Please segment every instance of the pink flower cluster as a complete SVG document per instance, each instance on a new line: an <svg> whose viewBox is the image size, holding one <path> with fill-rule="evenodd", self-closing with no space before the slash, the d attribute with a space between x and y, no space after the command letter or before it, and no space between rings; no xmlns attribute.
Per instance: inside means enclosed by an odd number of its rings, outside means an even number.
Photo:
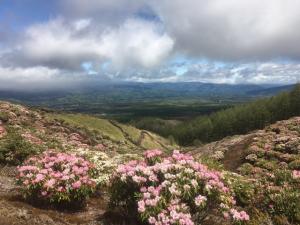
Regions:
<svg viewBox="0 0 300 225"><path fill-rule="evenodd" d="M239 221L248 221L250 219L248 214L244 211L240 211L239 213L236 209L231 209L230 212L231 213L234 220Z"/></svg>
<svg viewBox="0 0 300 225"><path fill-rule="evenodd" d="M148 219L148 223L156 225L165 224L175 224L190 225L194 225L191 214L189 212L189 208L186 204L178 202L180 201L178 200L172 200L167 209L163 209L156 217L152 216L151 215Z"/></svg>
<svg viewBox="0 0 300 225"><path fill-rule="evenodd" d="M243 212L239 212L233 208L235 201L229 189L225 184L221 172L210 170L204 165L194 160L192 156L178 152L180 151L174 151L171 157L162 157L162 152L158 150L145 151L145 160L139 161L132 161L117 168L112 185L118 182L128 185L128 190L139 190L132 194L139 197L137 204L137 209L143 219L147 219L150 224L161 225L169 225L173 224L188 225L192 225L197 221L193 221L191 211L202 211L210 200L224 206L218 210L232 216L231 218L237 221L243 221L249 219L248 213ZM236 213L230 213L231 211Z"/></svg>
<svg viewBox="0 0 300 225"><path fill-rule="evenodd" d="M34 196L49 200L53 202L58 202L62 199L69 201L74 200L74 198L84 198L91 193L95 185L91 178L91 175L93 171L93 165L84 159L71 154L59 153L48 151L39 156L28 159L23 166L18 167L18 173L17 182L21 185L25 195L28 196Z"/></svg>
<svg viewBox="0 0 300 225"><path fill-rule="evenodd" d="M150 159L161 155L162 153L161 151L157 149L152 149L154 150L148 150L144 152L144 156L148 159Z"/></svg>
<svg viewBox="0 0 300 225"><path fill-rule="evenodd" d="M293 178L295 179L299 179L300 177L300 171L296 170L293 170L292 175Z"/></svg>
<svg viewBox="0 0 300 225"><path fill-rule="evenodd" d="M195 205L198 206L202 205L203 204L207 201L207 198L204 196L200 195L196 197L195 200Z"/></svg>
<svg viewBox="0 0 300 225"><path fill-rule="evenodd" d="M0 121L0 138L3 137L6 133L6 129L2 126L1 125L1 119Z"/></svg>

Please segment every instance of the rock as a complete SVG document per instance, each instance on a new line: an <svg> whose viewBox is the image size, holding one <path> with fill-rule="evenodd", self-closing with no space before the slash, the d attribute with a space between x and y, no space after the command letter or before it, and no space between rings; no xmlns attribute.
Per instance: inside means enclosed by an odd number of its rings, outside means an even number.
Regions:
<svg viewBox="0 0 300 225"><path fill-rule="evenodd" d="M8 115L10 119L15 120L17 119L17 115L13 112L9 112Z"/></svg>
<svg viewBox="0 0 300 225"><path fill-rule="evenodd" d="M30 219L30 215L28 214L28 210L23 209L19 209L16 214L16 215L19 219L28 220Z"/></svg>
<svg viewBox="0 0 300 225"><path fill-rule="evenodd" d="M215 160L220 160L224 158L224 152L222 151L217 151L213 154L212 158L217 159Z"/></svg>
<svg viewBox="0 0 300 225"><path fill-rule="evenodd" d="M280 162L279 164L280 168L284 169L288 168L288 164L285 162Z"/></svg>
<svg viewBox="0 0 300 225"><path fill-rule="evenodd" d="M257 159L258 158L256 154L249 154L249 155L245 157L245 159L251 162L255 162Z"/></svg>
<svg viewBox="0 0 300 225"><path fill-rule="evenodd" d="M286 151L290 153L297 154L299 152L300 148L300 138L294 138L292 139L285 144Z"/></svg>

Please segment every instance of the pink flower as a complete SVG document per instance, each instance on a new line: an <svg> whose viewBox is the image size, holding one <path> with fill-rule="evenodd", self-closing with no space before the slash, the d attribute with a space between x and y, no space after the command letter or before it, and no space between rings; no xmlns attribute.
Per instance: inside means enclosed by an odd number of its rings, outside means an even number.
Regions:
<svg viewBox="0 0 300 225"><path fill-rule="evenodd" d="M237 210L233 209L231 209L230 212L231 213L234 220L241 221L248 221L250 219L248 214L244 211L238 212Z"/></svg>
<svg viewBox="0 0 300 225"><path fill-rule="evenodd" d="M207 198L205 196L199 195L195 198L195 205L198 206L203 205L207 200Z"/></svg>
<svg viewBox="0 0 300 225"><path fill-rule="evenodd" d="M45 183L44 187L49 188L53 188L56 182L56 180L55 179L51 179L49 180Z"/></svg>
<svg viewBox="0 0 300 225"><path fill-rule="evenodd" d="M229 213L228 212L224 212L223 215L225 219L228 219L229 217Z"/></svg>
<svg viewBox="0 0 300 225"><path fill-rule="evenodd" d="M151 224L155 224L156 223L156 219L153 217L149 217L148 222Z"/></svg>
<svg viewBox="0 0 300 225"><path fill-rule="evenodd" d="M37 174L35 181L36 182L38 183L39 182L43 180L45 176L42 174Z"/></svg>
<svg viewBox="0 0 300 225"><path fill-rule="evenodd" d="M25 180L24 179L23 184L27 186L29 184L29 180Z"/></svg>
<svg viewBox="0 0 300 225"><path fill-rule="evenodd" d="M65 174L62 178L61 176L61 180L66 180L70 179L70 176L66 175Z"/></svg>
<svg viewBox="0 0 300 225"><path fill-rule="evenodd" d="M144 199L149 199L151 196L152 195L148 192L147 192L143 194Z"/></svg>
<svg viewBox="0 0 300 225"><path fill-rule="evenodd" d="M142 192L147 192L147 188L145 187L143 187L139 190Z"/></svg>
<svg viewBox="0 0 300 225"><path fill-rule="evenodd" d="M63 192L64 190L65 189L61 186L57 188L58 192Z"/></svg>
<svg viewBox="0 0 300 225"><path fill-rule="evenodd" d="M292 176L294 179L299 179L300 177L300 171L294 170L293 169Z"/></svg>
<svg viewBox="0 0 300 225"><path fill-rule="evenodd" d="M17 179L23 184L24 188L28 195L35 194L36 190L35 185L39 185L42 187L40 191L40 195L45 197L48 200L52 200L56 201L58 200L51 198L58 193L67 199L70 198L72 193L65 191L71 187L75 189L81 188L82 184L91 191L92 191L95 185L94 181L90 178L89 173L93 166L87 161L82 158L77 156L64 153L58 153L50 151L47 151L38 156L30 158L25 162L23 166L18 167L19 174ZM86 197L87 193L79 193L82 198ZM76 174L70 169L75 168ZM77 181L74 181L75 177Z"/></svg>
<svg viewBox="0 0 300 225"><path fill-rule="evenodd" d="M73 183L72 186L74 189L79 189L80 188L82 184L81 181L77 181Z"/></svg>
<svg viewBox="0 0 300 225"><path fill-rule="evenodd" d="M145 210L145 203L142 199L141 201L138 201L138 211L140 212L144 212Z"/></svg>
<svg viewBox="0 0 300 225"><path fill-rule="evenodd" d="M175 224L186 225L194 225L190 209L194 206L203 206L208 202L212 193L217 192L217 197L220 204L219 211L224 212L224 217L228 218L230 214L236 220L240 221L249 220L249 215L243 211L239 212L234 209L228 213L227 211L234 205L235 201L231 195L231 192L224 182L222 174L217 171L211 170L206 166L194 160L192 156L181 153L175 149L171 157L162 157L161 151L157 150L145 151L145 159L140 161L133 161L119 166L114 177L117 182L123 182L124 185L128 185L128 188L139 187L138 191L132 197L139 197L137 203L139 212L143 218L148 219L149 224L162 225L171 225ZM195 193L204 193L208 196L200 195L195 196ZM183 200L186 204L181 203ZM187 202L185 198L189 198ZM202 209L199 207L198 210Z"/></svg>
<svg viewBox="0 0 300 225"><path fill-rule="evenodd" d="M162 151L158 149L152 149L154 150L149 150L144 152L144 156L149 159L159 156L162 154Z"/></svg>

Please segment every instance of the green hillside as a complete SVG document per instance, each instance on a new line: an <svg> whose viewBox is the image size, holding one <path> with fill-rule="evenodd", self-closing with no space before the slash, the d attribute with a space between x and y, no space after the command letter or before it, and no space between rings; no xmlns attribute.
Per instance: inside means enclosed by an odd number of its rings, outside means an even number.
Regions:
<svg viewBox="0 0 300 225"><path fill-rule="evenodd" d="M275 122L279 120L287 119L294 116L300 115L300 85L298 85L291 91L282 93L272 97L259 99L252 102L238 105L234 107L216 112L206 116L200 116L194 119L185 121L175 125L166 121L154 118L141 120L135 123L136 126L142 129L147 129L157 133L166 137L173 136L178 143L187 146L202 143L206 143L224 138L224 137L239 134L243 134L256 129L260 129L267 125Z"/></svg>

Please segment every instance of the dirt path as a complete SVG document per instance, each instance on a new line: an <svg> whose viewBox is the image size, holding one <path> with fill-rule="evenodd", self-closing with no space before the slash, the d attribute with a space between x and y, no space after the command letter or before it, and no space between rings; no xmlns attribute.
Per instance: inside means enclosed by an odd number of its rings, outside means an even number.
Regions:
<svg viewBox="0 0 300 225"><path fill-rule="evenodd" d="M146 132L143 130L141 130L141 133L139 138L137 142L138 146L142 146L142 143L145 137Z"/></svg>

